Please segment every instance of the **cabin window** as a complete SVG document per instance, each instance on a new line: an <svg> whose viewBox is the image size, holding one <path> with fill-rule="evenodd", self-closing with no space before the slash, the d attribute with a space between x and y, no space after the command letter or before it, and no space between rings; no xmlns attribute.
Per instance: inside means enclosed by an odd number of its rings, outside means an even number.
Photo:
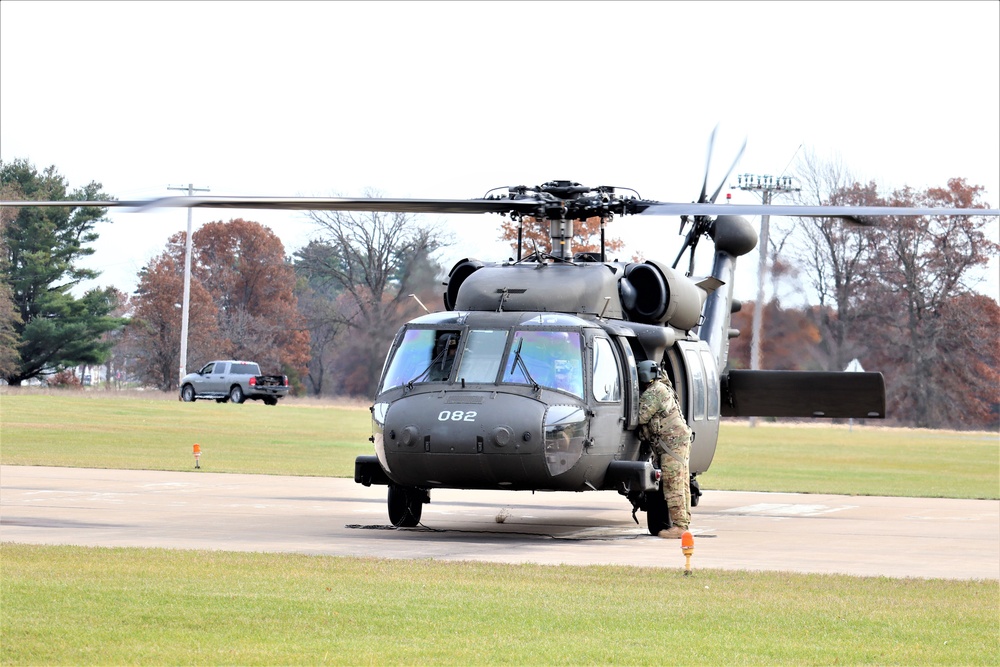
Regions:
<svg viewBox="0 0 1000 667"><path fill-rule="evenodd" d="M583 397L583 370L580 333L575 331L528 330L515 331L502 379L504 383L534 384L569 393L581 398Z"/></svg>
<svg viewBox="0 0 1000 667"><path fill-rule="evenodd" d="M502 363L504 350L509 332L505 330L471 330L468 334L466 346L463 352L457 376L458 379L471 383L494 383Z"/></svg>
<svg viewBox="0 0 1000 667"><path fill-rule="evenodd" d="M690 398L690 412L691 418L695 421L699 421L704 420L705 416L706 389L705 384L705 377L700 358L696 350L687 350L686 354L687 360L687 369L689 374L691 391Z"/></svg>
<svg viewBox="0 0 1000 667"><path fill-rule="evenodd" d="M716 363L714 358L709 350L702 350L701 354L703 360L707 378L708 404L708 412L707 416L709 420L717 419L720 413L720 393L718 377L718 372L716 368Z"/></svg>
<svg viewBox="0 0 1000 667"><path fill-rule="evenodd" d="M593 352L593 391L595 399L602 402L616 402L621 400L621 378L617 361L610 340L603 338L595 338Z"/></svg>
<svg viewBox="0 0 1000 667"><path fill-rule="evenodd" d="M460 332L452 330L417 329L407 329L387 369L381 390L417 382L439 382L448 380L460 341Z"/></svg>

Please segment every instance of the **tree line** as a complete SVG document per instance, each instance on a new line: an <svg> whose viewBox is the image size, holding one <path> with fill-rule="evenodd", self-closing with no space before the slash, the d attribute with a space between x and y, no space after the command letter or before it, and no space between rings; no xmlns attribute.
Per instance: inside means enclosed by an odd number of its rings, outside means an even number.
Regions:
<svg viewBox="0 0 1000 667"><path fill-rule="evenodd" d="M970 279L1000 248L986 233L985 218L883 218L874 226L849 225L835 219L797 219L773 236L769 249L775 295L763 305L765 368L843 370L853 358L885 375L891 420L923 427L998 428L1000 395L1000 346L996 345L1000 304L975 291ZM387 349L400 325L429 309L441 310L443 267L433 258L452 241L440 228L400 213L311 212L317 239L289 254L275 234L257 222L241 219L209 222L193 233L187 371L215 358L251 358L265 370L287 374L298 394L372 397ZM110 286L73 296L73 287L97 273L77 268L75 261L93 252L94 228L107 209L84 207L2 209L0 308L0 376L11 386L80 365L105 366L105 377L171 391L177 388L185 232L170 236L162 252L141 268L137 290L128 295ZM984 207L983 188L955 178L939 189L882 191L873 183L861 184L842 168L806 157L799 169L805 203ZM97 182L72 191L53 166L40 172L25 159L0 164L0 199L110 200ZM731 365L748 366L750 318L757 304L748 303L733 319L743 334L732 342ZM597 251L598 219L577 224L574 250ZM523 237L536 247L547 247L548 228L530 219L524 221ZM784 306L780 295L808 289L809 306ZM500 237L513 245L518 229L505 221ZM610 250L623 248L621 239L608 237Z"/></svg>

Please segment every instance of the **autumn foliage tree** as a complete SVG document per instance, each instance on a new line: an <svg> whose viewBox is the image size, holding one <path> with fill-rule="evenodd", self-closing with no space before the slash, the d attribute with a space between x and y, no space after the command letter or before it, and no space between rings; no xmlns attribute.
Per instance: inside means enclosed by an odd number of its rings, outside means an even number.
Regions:
<svg viewBox="0 0 1000 667"><path fill-rule="evenodd" d="M284 372L298 376L304 370L309 360L309 335L299 314L294 289L296 279L294 269L286 258L283 244L271 230L257 222L235 219L228 222L213 222L203 225L192 237L196 251L192 271L210 292L218 310L220 344L216 349L227 357L252 359L258 362L264 372Z"/></svg>
<svg viewBox="0 0 1000 667"><path fill-rule="evenodd" d="M764 307L761 355L768 370L817 370L823 368L823 358L817 347L821 339L820 330L807 310L795 308L784 309L777 300L772 300ZM751 327L755 302L743 303L741 310L732 316L731 327L740 331L740 335L730 341L730 366L736 368L750 368Z"/></svg>
<svg viewBox="0 0 1000 667"><path fill-rule="evenodd" d="M550 222L527 216L521 222L522 252L525 256L537 249L542 252L551 252ZM573 254L584 252L600 252L601 217L592 217L582 221L574 221L572 244ZM511 247L516 253L519 223L505 217L501 224L501 233L500 240L511 242ZM605 248L607 252L618 252L624 247L624 241L619 238L605 236Z"/></svg>
<svg viewBox="0 0 1000 667"><path fill-rule="evenodd" d="M179 381L179 357L182 313L180 308L183 292L183 263L167 252L149 262L140 273L140 283L132 300L131 321L126 330L124 345L131 360L131 372L144 383L166 391L176 387ZM189 359L204 359L210 356L218 337L217 309L210 294L198 279L192 278L190 290L188 349Z"/></svg>
<svg viewBox="0 0 1000 667"><path fill-rule="evenodd" d="M996 369L1000 366L1000 349L996 344L995 312L999 307L993 299L974 293L973 277L997 254L1000 247L986 232L987 218L972 216L903 216L873 218L869 227L856 226L839 219L805 219L796 227L802 239L795 258L820 304L809 311L810 318L818 325L821 339L818 346L831 370L841 370L856 356L866 370L882 371L886 379L888 416L898 422L923 427L981 427L995 418L997 401ZM882 193L874 182L863 184L853 181L842 167L811 162L803 172L813 204L980 208L988 206L982 200L983 188L959 179L951 179L945 187L916 190L908 187Z"/></svg>
<svg viewBox="0 0 1000 667"><path fill-rule="evenodd" d="M970 281L974 269L984 267L1000 250L1000 246L985 234L987 219L970 215L887 218L872 228L872 250L868 255L864 273L862 330L876 362L885 368L889 411L920 427L961 425L970 414L983 411L963 407L996 394L996 374L966 373L962 367L997 366L996 328L990 326L992 309L974 295ZM907 187L896 191L886 198L889 205L902 206L981 208L987 205L981 201L983 187L968 184L964 179L951 179L946 187L917 191ZM969 313L958 305L977 306L988 312ZM986 349L977 343L980 338L992 342Z"/></svg>
<svg viewBox="0 0 1000 667"><path fill-rule="evenodd" d="M239 358L257 361L264 372L283 372L294 378L304 371L309 359L309 335L296 307L294 270L286 260L282 243L274 233L260 223L236 219L206 223L192 236L191 308L189 318L188 361L189 371L214 358ZM164 252L147 266L135 302L136 319L146 327L147 350L150 357L158 356L158 383L162 388L166 371L178 367L180 311L173 306L182 300L185 233L180 232L171 237ZM177 386L176 371L171 371L169 387ZM154 350L148 346L154 344L164 349Z"/></svg>

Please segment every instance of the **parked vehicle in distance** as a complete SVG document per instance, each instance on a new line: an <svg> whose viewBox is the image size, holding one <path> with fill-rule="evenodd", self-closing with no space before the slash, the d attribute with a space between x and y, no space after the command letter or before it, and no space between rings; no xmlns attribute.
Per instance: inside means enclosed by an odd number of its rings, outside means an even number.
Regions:
<svg viewBox="0 0 1000 667"><path fill-rule="evenodd" d="M180 382L180 399L188 403L199 399L214 399L220 403L228 401L239 404L247 400L261 400L267 405L276 405L279 399L287 395L289 389L287 375L262 375L258 364L254 362L235 360L219 360L210 362L197 372L186 375Z"/></svg>

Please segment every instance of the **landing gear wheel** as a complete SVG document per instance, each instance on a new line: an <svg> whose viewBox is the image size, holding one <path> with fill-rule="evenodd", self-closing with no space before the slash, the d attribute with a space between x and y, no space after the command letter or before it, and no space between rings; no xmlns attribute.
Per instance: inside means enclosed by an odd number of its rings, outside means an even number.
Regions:
<svg viewBox="0 0 1000 667"><path fill-rule="evenodd" d="M235 404L242 404L245 399L242 388L238 385L232 387L230 393L229 397L231 401Z"/></svg>
<svg viewBox="0 0 1000 667"><path fill-rule="evenodd" d="M423 502L420 494L416 489L411 489L393 484L388 486L388 511L390 522L397 527L415 527L420 523Z"/></svg>
<svg viewBox="0 0 1000 667"><path fill-rule="evenodd" d="M181 397L184 402L193 402L195 399L195 392L192 385L188 384L183 387L181 393Z"/></svg>
<svg viewBox="0 0 1000 667"><path fill-rule="evenodd" d="M666 500L663 495L661 490L651 491L646 493L646 515L647 527L651 535L656 536L660 531L669 529L672 525Z"/></svg>

